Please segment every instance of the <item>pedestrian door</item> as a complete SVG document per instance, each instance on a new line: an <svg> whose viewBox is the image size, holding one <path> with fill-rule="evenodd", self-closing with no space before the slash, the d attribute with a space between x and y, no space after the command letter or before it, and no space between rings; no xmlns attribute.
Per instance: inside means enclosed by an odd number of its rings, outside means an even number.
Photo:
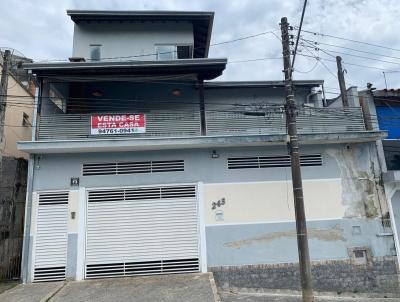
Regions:
<svg viewBox="0 0 400 302"><path fill-rule="evenodd" d="M68 190L61 192L44 192L39 193L39 197L37 215L37 224L35 240L34 255L34 267L33 272L34 274L33 281L51 281L64 280L65 278L67 255L67 235L68 227L67 223L68 215Z"/></svg>
<svg viewBox="0 0 400 302"><path fill-rule="evenodd" d="M90 278L111 277L120 276L195 272L199 271L198 221L197 215L196 185L181 185L179 186L166 186L87 190L87 220L85 277Z"/></svg>

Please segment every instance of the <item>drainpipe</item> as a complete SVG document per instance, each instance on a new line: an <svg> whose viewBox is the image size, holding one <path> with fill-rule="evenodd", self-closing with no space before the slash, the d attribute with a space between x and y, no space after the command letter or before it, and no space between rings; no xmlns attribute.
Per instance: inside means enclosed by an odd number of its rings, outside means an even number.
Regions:
<svg viewBox="0 0 400 302"><path fill-rule="evenodd" d="M28 163L27 186L26 194L25 211L24 232L22 253L21 262L21 278L23 283L27 283L32 281L30 272L32 260L31 258L32 256L32 244L30 236L31 231L31 227L33 192L34 166L35 168L35 156L32 154L30 154ZM38 87L35 93L33 116L32 125L32 141L35 141L37 136L36 130L37 128L39 109L40 108L39 104L41 100L41 95L43 87L43 82L40 78Z"/></svg>
<svg viewBox="0 0 400 302"><path fill-rule="evenodd" d="M322 101L323 107L327 107L326 98L324 86L324 84L322 84L322 91L323 97Z"/></svg>
<svg viewBox="0 0 400 302"><path fill-rule="evenodd" d="M35 160L35 156L31 154L29 157L28 167L26 199L25 210L24 232L23 241L22 255L21 264L21 278L23 283L28 283L32 281L30 272L32 260L31 240L30 236L31 230L32 201L33 189L33 183Z"/></svg>

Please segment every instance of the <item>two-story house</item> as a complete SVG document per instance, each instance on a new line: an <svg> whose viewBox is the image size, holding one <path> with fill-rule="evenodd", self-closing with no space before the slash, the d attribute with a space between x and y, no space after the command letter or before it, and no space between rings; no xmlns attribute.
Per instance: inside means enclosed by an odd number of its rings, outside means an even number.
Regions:
<svg viewBox="0 0 400 302"><path fill-rule="evenodd" d="M280 81L211 82L220 76L229 62L225 59L208 58L214 13L208 12L116 11L67 11L75 26L71 62L26 64L26 68L36 75L40 87L34 119L32 141L19 143L19 149L30 154L23 266L23 282L71 279L76 280L122 276L214 271L219 286L289 288L298 286L296 237L284 108L284 83ZM311 256L319 275L314 279L317 289L328 290L330 278L334 289L370 291L374 283L381 292L397 288L393 238L377 235L384 232L381 218L387 213L386 200L378 180L380 173L375 142L386 135L383 131L366 129L361 107L354 101L352 107L328 107L320 91L323 80L295 81L295 87L301 145L301 158ZM376 283L384 274L392 283Z"/></svg>
<svg viewBox="0 0 400 302"><path fill-rule="evenodd" d="M363 100L366 106L367 110L366 114L370 116L370 128L375 130L380 129L388 132L388 136L383 140L377 142L378 153L383 174L383 182L385 187L385 191L388 202L389 211L386 218L391 222L397 249L399 252L400 244L400 167L400 125L399 121L400 113L400 90L377 90L371 87L367 90L361 91L360 96ZM398 252L397 256L400 261L400 253Z"/></svg>

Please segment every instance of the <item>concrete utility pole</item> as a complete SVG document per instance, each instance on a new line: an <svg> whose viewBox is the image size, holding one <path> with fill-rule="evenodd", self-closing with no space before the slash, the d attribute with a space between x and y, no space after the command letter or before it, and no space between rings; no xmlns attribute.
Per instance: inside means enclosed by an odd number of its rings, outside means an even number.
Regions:
<svg viewBox="0 0 400 302"><path fill-rule="evenodd" d="M314 301L313 291L312 287L311 268L308 243L306 222L302 184L300 165L299 143L298 141L296 121L296 106L294 98L292 78L292 69L291 65L288 27L287 17L281 18L281 32L283 53L284 73L285 77L286 111L286 118L289 140L289 146L291 161L292 182L294 199L297 237L300 273L301 277L302 296L304 302L310 302Z"/></svg>
<svg viewBox="0 0 400 302"><path fill-rule="evenodd" d="M337 67L338 71L338 77L339 85L341 93L342 103L343 103L343 107L349 107L349 105L346 88L344 76L341 62L342 62L342 58L340 56L336 56Z"/></svg>
<svg viewBox="0 0 400 302"><path fill-rule="evenodd" d="M11 52L10 54L10 50L5 50L3 57L2 71L0 83L0 160L3 152L4 140L4 131L5 115L7 94L8 82L8 72L9 66L8 68Z"/></svg>

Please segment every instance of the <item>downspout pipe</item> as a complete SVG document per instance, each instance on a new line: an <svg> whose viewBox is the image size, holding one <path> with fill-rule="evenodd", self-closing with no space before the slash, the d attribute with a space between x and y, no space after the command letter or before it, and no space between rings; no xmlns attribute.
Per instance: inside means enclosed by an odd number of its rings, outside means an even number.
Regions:
<svg viewBox="0 0 400 302"><path fill-rule="evenodd" d="M27 186L26 199L25 206L24 229L23 242L21 262L21 279L23 283L28 283L32 281L30 272L32 260L32 239L30 235L31 233L32 204L33 200L33 183L34 179L35 157L32 153L29 157L28 165ZM42 80L39 80L39 86L36 90L35 94L32 127L32 141L36 141L36 132L38 120L38 111L40 107L39 104L41 101L41 95L43 87L43 83Z"/></svg>

